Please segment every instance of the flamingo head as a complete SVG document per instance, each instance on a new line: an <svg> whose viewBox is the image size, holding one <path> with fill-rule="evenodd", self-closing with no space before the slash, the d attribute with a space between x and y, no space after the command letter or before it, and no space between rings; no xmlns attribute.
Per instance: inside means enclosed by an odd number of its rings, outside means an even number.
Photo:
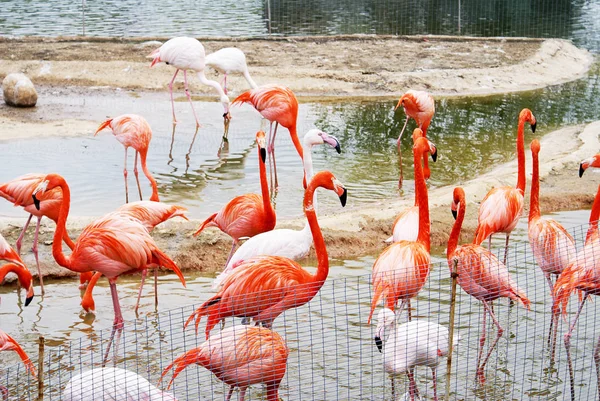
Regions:
<svg viewBox="0 0 600 401"><path fill-rule="evenodd" d="M34 203L35 206L37 210L40 210L40 200L35 196L39 193L44 194L47 189L49 182L48 180L44 180L39 184L33 192L32 196Z"/></svg>
<svg viewBox="0 0 600 401"><path fill-rule="evenodd" d="M401 105L404 109L406 113L406 108L410 108L415 105L414 98L414 97L410 91L402 95L394 109L395 110L397 110Z"/></svg>
<svg viewBox="0 0 600 401"><path fill-rule="evenodd" d="M31 302L34 296L33 278L30 272L23 263L6 263L0 270L0 284L4 279L5 275L10 272L17 274L18 279L21 286L26 289L27 293L26 292L25 306L28 306Z"/></svg>
<svg viewBox="0 0 600 401"><path fill-rule="evenodd" d="M519 121L526 121L530 123L533 134L536 130L536 119L530 109L526 108L524 108L520 113L519 117Z"/></svg>
<svg viewBox="0 0 600 401"><path fill-rule="evenodd" d="M389 334L395 323L396 315L392 310L388 308L384 308L378 313L377 320L376 334L374 338L377 347L380 352L382 352L383 346L383 342L388 339Z"/></svg>
<svg viewBox="0 0 600 401"><path fill-rule="evenodd" d="M530 147L532 154L539 154L541 148L540 143L537 139L532 140Z"/></svg>
<svg viewBox="0 0 600 401"><path fill-rule="evenodd" d="M579 172L579 177L582 177L583 173L590 167L595 168L600 168L600 154L596 154L596 155L584 160L580 163Z"/></svg>
<svg viewBox="0 0 600 401"><path fill-rule="evenodd" d="M453 201L451 205L451 211L454 218L456 221L459 205L462 203L464 203L465 195L464 189L460 187L456 187L453 192Z"/></svg>
<svg viewBox="0 0 600 401"><path fill-rule="evenodd" d="M29 275L30 277L28 281L28 285L24 285L25 288L27 288L27 290L25 302L25 306L28 306L31 302L32 301L34 296L33 281L31 277L31 275Z"/></svg>
<svg viewBox="0 0 600 401"><path fill-rule="evenodd" d="M266 159L266 140L264 131L258 131L256 135L256 141L259 148L260 158L261 156L262 163L265 163Z"/></svg>
<svg viewBox="0 0 600 401"><path fill-rule="evenodd" d="M111 127L112 130L112 128L111 124L113 119L108 119L102 123L97 129L95 132L94 136L95 136L101 131L105 128L107 127Z"/></svg>
<svg viewBox="0 0 600 401"><path fill-rule="evenodd" d="M150 55L147 56L153 58L151 65L149 66L152 67L156 64L162 62L161 58L160 57L160 48L156 48Z"/></svg>
<svg viewBox="0 0 600 401"><path fill-rule="evenodd" d="M339 196L342 207L345 207L347 199L347 191L343 184L334 177L332 180L333 185L333 189L337 194Z"/></svg>
<svg viewBox="0 0 600 401"><path fill-rule="evenodd" d="M226 94L222 94L220 97L220 101L222 104L224 109L224 113L223 115L224 119L228 121L231 120L230 107L231 102L229 98Z"/></svg>
<svg viewBox="0 0 600 401"><path fill-rule="evenodd" d="M316 145L328 143L332 147L339 153L341 153L341 148L339 140L334 136L326 133L318 129L310 129L305 135L303 140L304 146L309 147Z"/></svg>
<svg viewBox="0 0 600 401"><path fill-rule="evenodd" d="M90 292L89 296L87 290L83 297L81 303L82 308L86 311L85 312L90 314L95 315L95 302Z"/></svg>
<svg viewBox="0 0 600 401"><path fill-rule="evenodd" d="M418 138L425 137L427 140L429 145L429 151L431 155L433 162L437 162L437 148L434 143L427 139L425 136L423 132L420 128L415 128L412 135L413 143L414 144L415 144Z"/></svg>

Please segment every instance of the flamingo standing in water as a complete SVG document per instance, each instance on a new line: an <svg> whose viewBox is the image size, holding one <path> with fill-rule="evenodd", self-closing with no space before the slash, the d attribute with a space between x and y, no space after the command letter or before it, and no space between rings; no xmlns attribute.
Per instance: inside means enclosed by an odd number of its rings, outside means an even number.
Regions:
<svg viewBox="0 0 600 401"><path fill-rule="evenodd" d="M600 235L598 231L598 220L600 216L600 187L599 185L594 201L589 220L589 225L584 246L577 255L558 277L554 287L555 309L562 308L562 313L566 316L570 295L577 290L583 292L583 298L568 331L564 336L564 343L566 348L570 378L571 400L575 401L575 391L574 374L570 346L570 340L586 300L592 295L600 295ZM600 168L600 153L581 162L579 172L580 178L588 168ZM598 395L600 398L600 337L593 351L593 356L596 367Z"/></svg>
<svg viewBox="0 0 600 401"><path fill-rule="evenodd" d="M312 243L312 237L310 226L307 222L302 230L282 229L276 229L259 234L244 242L232 256L223 272L213 281L213 288L219 288L222 282L233 270L238 265L245 260L260 255L280 256L289 258L293 260L299 260L307 256L310 250ZM303 160L305 175L309 181L314 175L311 150L313 146L321 144L328 144L335 149L338 153L342 152L338 139L317 129L312 129L306 133L303 139L304 146L303 150L305 156ZM317 206L316 195L314 202L315 209Z"/></svg>
<svg viewBox="0 0 600 401"><path fill-rule="evenodd" d="M105 364L116 332L120 333L115 342L114 350L118 350L118 344L123 326L123 320L116 287L116 282L120 274L133 270L143 270L152 265L160 265L174 271L185 287L185 280L179 268L165 253L160 250L142 223L137 219L121 215L110 214L95 221L84 228L77 240L71 255L67 256L63 252L60 241L63 237L66 229L66 222L70 207L70 189L63 177L57 174L48 174L32 195L36 207L40 209L40 202L37 196L58 187L62 190L63 200L60 207L56 229L52 246L53 256L59 265L76 272L84 272L97 271L105 275L109 280L115 315L111 336L104 359Z"/></svg>
<svg viewBox="0 0 600 401"><path fill-rule="evenodd" d="M35 369L33 364L28 356L16 340L0 329L0 351L15 351L19 356L23 362L25 369L29 372L35 377L36 375Z"/></svg>
<svg viewBox="0 0 600 401"><path fill-rule="evenodd" d="M462 188L456 187L453 194L452 212L456 219L449 238L447 250L447 258L451 272L453 271L454 263L457 263L458 283L467 293L482 302L484 308L482 330L477 357L477 369L476 376L481 384L485 384L485 366L503 333L503 329L500 325L489 303L501 297L506 297L519 302L529 310L530 302L525 293L516 284L512 279L505 265L492 253L478 244L467 244L458 246L460 232L466 211L465 193ZM498 329L496 339L489 348L488 352L480 365L486 336L486 317L488 313Z"/></svg>
<svg viewBox="0 0 600 401"><path fill-rule="evenodd" d="M219 322L229 316L251 318L270 328L275 318L288 309L301 306L310 301L318 292L324 283L329 273L329 261L322 233L318 224L313 202L315 190L320 187L336 192L344 207L347 196L346 188L328 171L323 171L316 174L309 184L304 196L304 211L310 226L318 262L318 267L315 275L311 275L296 262L290 259L278 256L259 256L248 259L236 267L230 275L225 279L219 292L199 307L186 321L184 328L195 318L196 331L203 315L208 317L205 333L208 339L211 329Z"/></svg>
<svg viewBox="0 0 600 401"><path fill-rule="evenodd" d="M230 386L226 401L230 400L236 387L240 389L239 400L244 401L247 387L254 384L265 383L268 401L279 401L278 392L279 386L286 372L286 367L289 350L283 338L277 333L269 329L261 327L251 327L243 325L237 325L225 329L217 334L213 335L199 347L191 350L178 357L163 371L161 379L173 368L174 372L168 386L169 389L176 377L189 365L196 364L204 367L216 375L218 379Z"/></svg>
<svg viewBox="0 0 600 401"><path fill-rule="evenodd" d="M175 115L173 93L173 84L180 69L184 72L184 83L185 93L191 106L196 122L196 127L200 126L192 101L187 82L187 71L191 70L195 71L201 83L214 88L220 96L220 100L224 108L224 113L223 115L226 125L231 117L229 111L230 101L218 82L206 78L205 73L205 51L203 46L197 39L188 37L176 37L165 42L162 46L151 53L149 57L153 57L151 67L158 63L163 62L176 68L176 72L169 84L170 95L172 104L173 124L177 123Z"/></svg>
<svg viewBox="0 0 600 401"><path fill-rule="evenodd" d="M425 137L419 137L413 146L415 179L415 196L418 200L419 208L419 221L418 236L416 241L399 241L387 247L376 260L373 266L372 280L373 286L373 297L368 322L370 323L371 318L378 303L385 297L385 306L393 312L399 299L403 299L397 314L399 315L407 302L420 291L428 277L430 260L430 220L427 189L421 163L422 158L427 158L426 153L431 151L430 143Z"/></svg>
<svg viewBox="0 0 600 401"><path fill-rule="evenodd" d="M150 182L152 189L152 194L149 201L159 201L157 183L150 172L147 167L146 160L149 146L152 136L152 132L149 124L143 117L133 114L126 114L104 121L96 130L95 135L106 127L110 127L115 137L125 148L124 171L123 169L126 193L126 203L128 203L128 185L127 178L128 174L127 167L127 151L130 146L135 150L134 171L140 198L142 201L142 194L138 174L138 155L139 153L141 167L144 173Z"/></svg>
<svg viewBox="0 0 600 401"><path fill-rule="evenodd" d="M62 200L62 194L59 188L48 192L38 198L44 202L40 210L36 209L32 197L33 192L39 184L43 181L45 174L37 174L33 173L18 177L10 181L0 185L0 196L17 206L23 207L24 210L29 213L29 217L16 242L17 254L20 254L23 238L33 216L37 216L37 222L32 249L35 257L42 296L45 292L38 255L38 238L41 221L44 216L49 218L56 223L58 218L58 213ZM82 273L80 276L80 281L82 288L90 279L93 273ZM63 240L72 250L74 244L65 230ZM15 263L22 263L20 257Z"/></svg>
<svg viewBox="0 0 600 401"><path fill-rule="evenodd" d="M423 136L426 137L428 128L435 112L435 105L433 97L428 93L424 91L409 90L400 98L394 110L398 109L402 105L406 115L405 123L398 137L397 144L400 160L399 159L400 169L399 187L402 187L403 177L401 146L401 139L408 122L409 118L413 118L423 133ZM424 165L424 175L426 180L430 178L430 172L427 158L425 158Z"/></svg>
<svg viewBox="0 0 600 401"><path fill-rule="evenodd" d="M526 121L530 123L532 131L535 133L536 125L536 119L530 110L526 108L519 113L517 138L516 143L518 166L518 177L516 187L506 186L495 188L488 192L482 201L480 205L478 217L478 225L476 229L474 243L480 245L487 237L488 241L488 250L491 250L491 246L492 234L500 232L506 233L506 240L504 258L504 263L506 266L509 238L510 234L517 224L522 214L524 203L524 194L526 183L525 170L524 125Z"/></svg>
<svg viewBox="0 0 600 401"><path fill-rule="evenodd" d="M275 211L270 201L268 183L267 185L265 162L266 157L265 142L265 135L263 131L259 131L256 135L256 141L258 145L259 163L259 170L262 196L257 194L246 194L235 197L228 203L217 213L215 213L205 220L194 234L194 237L198 235L207 227L217 227L233 238L232 245L226 264L226 266L232 256L236 246L241 237L250 237L274 229L276 222L276 216Z"/></svg>
<svg viewBox="0 0 600 401"><path fill-rule="evenodd" d="M212 67L219 72L224 74L223 83L223 90L226 95L228 93L227 86L227 77L229 73L242 74L252 89L259 87L252 78L249 73L245 55L243 51L237 48L231 47L227 48L223 48L206 56L205 61L206 66Z"/></svg>
<svg viewBox="0 0 600 401"><path fill-rule="evenodd" d="M25 306L28 306L31 302L34 296L33 281L32 275L27 268L20 264L8 263L0 267L0 284L2 283L5 277L9 273L13 273L17 275L19 283L27 291L26 295Z"/></svg>
<svg viewBox="0 0 600 401"><path fill-rule="evenodd" d="M302 160L303 158L303 149L298 137L297 130L298 104L297 98L289 88L277 85L265 85L245 92L235 98L232 104L241 103L249 103L266 119L270 121L270 125L268 147L268 151L273 164L275 179L275 188L278 188L276 165L274 152L275 140L278 124L288 129L293 143ZM272 130L273 123L275 123L275 128Z"/></svg>
<svg viewBox="0 0 600 401"><path fill-rule="evenodd" d="M532 154L532 178L530 198L528 237L534 257L539 267L542 271L548 283L552 297L555 289L550 275L560 275L576 255L575 240L556 220L541 216L539 202L540 183L539 178L539 160L540 144L538 140L534 139L530 146ZM553 308L550 326L549 343L551 347L551 363L554 363L555 348L558 320L558 312Z"/></svg>

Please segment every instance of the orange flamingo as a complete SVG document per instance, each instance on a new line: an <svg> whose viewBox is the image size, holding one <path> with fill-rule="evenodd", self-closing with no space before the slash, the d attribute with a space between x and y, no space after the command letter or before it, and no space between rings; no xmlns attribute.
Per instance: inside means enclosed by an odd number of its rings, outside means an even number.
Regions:
<svg viewBox="0 0 600 401"><path fill-rule="evenodd" d="M194 237L198 235L207 227L217 227L233 238L232 245L227 261L226 266L231 258L238 242L241 237L249 237L274 229L276 222L276 216L275 211L270 201L268 183L267 185L265 162L266 157L265 142L265 133L259 130L256 135L256 141L258 145L259 161L259 168L262 196L257 194L246 194L235 197L222 208L219 212L212 215L202 223L198 230L194 233Z"/></svg>
<svg viewBox="0 0 600 401"><path fill-rule="evenodd" d="M273 164L275 179L275 188L278 188L276 165L274 151L275 140L278 124L288 129L293 143L302 160L303 158L303 149L298 137L297 130L298 102L295 95L289 88L276 85L263 85L240 94L232 103L232 105L238 103L249 103L266 119L270 121L270 125L268 147L268 151ZM273 121L276 127L272 130Z"/></svg>
<svg viewBox="0 0 600 401"><path fill-rule="evenodd" d="M409 90L400 98L394 110L398 110L398 107L402 106L407 116L403 127L397 141L397 145L400 159L399 158L400 170L399 187L402 187L403 177L401 146L401 139L408 122L409 118L413 118L423 133L423 136L426 137L428 128L435 112L435 105L433 97L428 93L424 91ZM425 158L424 165L424 176L426 180L430 178L430 172L427 158Z"/></svg>
<svg viewBox="0 0 600 401"><path fill-rule="evenodd" d="M15 351L19 356L23 362L25 366L26 371L30 372L35 378L36 374L35 369L33 364L28 356L16 340L0 329L0 351Z"/></svg>
<svg viewBox="0 0 600 401"><path fill-rule="evenodd" d="M226 401L230 400L236 386L240 389L239 400L244 401L247 388L251 385L262 383L266 385L268 401L279 401L278 392L279 386L286 372L286 367L289 350L283 338L277 333L269 329L261 327L251 327L243 325L237 325L225 329L217 334L213 335L199 347L191 350L178 357L163 371L161 379L174 367L174 372L167 389L169 389L178 374L191 364L196 364L204 367L216 375L218 379L230 386Z"/></svg>
<svg viewBox="0 0 600 401"><path fill-rule="evenodd" d="M478 225L476 229L474 243L480 245L488 237L488 250L491 250L491 246L492 234L500 232L506 233L506 240L504 258L504 264L506 264L508 252L508 246L510 234L517 224L522 214L524 203L524 195L526 182L525 171L524 130L524 125L527 120L530 124L532 130L535 134L536 124L536 120L530 109L524 108L520 113L518 123L518 129L516 142L518 165L518 177L516 187L505 186L495 188L489 191L482 201L480 205L478 217Z"/></svg>
<svg viewBox="0 0 600 401"><path fill-rule="evenodd" d="M165 266L176 273L185 287L185 280L179 268L165 253L160 250L144 226L137 219L121 215L110 214L93 222L84 228L76 242L72 253L68 256L63 253L60 240L64 235L66 228L66 222L70 206L70 189L63 177L57 174L49 174L33 193L35 207L40 208L40 202L37 197L39 193L43 193L57 187L62 190L63 201L60 207L56 229L52 246L53 256L59 265L76 272L89 272L95 270L105 275L109 280L115 315L112 333L104 359L106 363L116 331L120 332L116 339L114 350L118 349L118 344L123 326L123 319L117 293L116 284L119 275L131 270L145 270L151 265Z"/></svg>
<svg viewBox="0 0 600 401"><path fill-rule="evenodd" d="M127 151L130 146L135 150L134 171L140 198L142 201L142 194L138 174L138 155L139 153L141 166L145 175L151 183L152 191L150 201L159 201L157 183L147 167L146 161L149 145L152 138L152 132L149 124L143 117L133 114L125 114L105 121L99 126L94 135L96 135L106 127L110 127L116 139L125 147L124 170L123 169L126 193L126 203L128 203L128 187L127 178L128 174L127 167Z"/></svg>
<svg viewBox="0 0 600 401"><path fill-rule="evenodd" d="M538 140L534 139L531 144L533 170L532 175L529 216L529 227L528 232L529 240L535 260L542 271L548 283L552 297L555 289L550 275L554 275L558 277L576 255L575 241L571 235L555 220L545 217L541 217L539 202L539 192L540 188L539 175L539 160L540 144ZM551 363L554 363L555 348L558 320L558 312L553 308L548 342L551 347Z"/></svg>
<svg viewBox="0 0 600 401"><path fill-rule="evenodd" d="M456 219L450 235L447 250L447 259L452 273L455 262L457 266L457 281L465 292L482 302L484 307L482 335L480 339L477 357L477 371L476 376L481 384L485 383L485 366L503 333L503 329L500 325L490 305L492 301L501 297L506 297L519 302L529 310L530 302L526 295L511 278L507 268L497 257L488 250L477 244L467 244L458 246L460 232L466 211L465 193L462 188L456 187L453 194L452 213ZM496 338L490 347L486 356L480 364L486 337L486 316L488 312L498 330Z"/></svg>
<svg viewBox="0 0 600 401"><path fill-rule="evenodd" d="M0 284L2 283L5 277L9 273L13 273L17 275L19 283L22 287L26 289L27 293L26 295L25 306L28 306L31 302L34 296L33 281L32 275L27 268L20 264L8 263L0 267Z"/></svg>
<svg viewBox="0 0 600 401"><path fill-rule="evenodd" d="M429 274L430 254L430 221L427 189L420 159L427 157L425 153L430 152L429 142L425 137L417 138L413 147L415 178L415 196L418 200L419 208L419 221L417 241L409 241L403 240L392 244L383 251L374 263L372 276L373 290L373 297L368 322L370 323L373 314L378 303L385 297L385 306L393 312L399 299L403 299L397 315L398 317L406 304L412 298L421 290Z"/></svg>
<svg viewBox="0 0 600 401"><path fill-rule="evenodd" d="M259 256L247 259L234 269L230 275L225 278L218 293L199 307L186 321L184 328L195 318L196 331L203 315L208 317L205 334L207 339L212 328L223 319L230 316L252 318L270 328L275 318L288 309L301 306L310 301L318 292L324 283L329 273L329 261L323 237L317 219L313 203L316 188L321 187L336 192L344 207L347 195L345 187L328 171L321 171L314 176L305 192L304 199L304 211L310 226L318 262L318 267L315 275L311 275L296 262L288 258L277 256Z"/></svg>
<svg viewBox="0 0 600 401"><path fill-rule="evenodd" d="M600 187L599 185L594 201L589 220L589 225L584 246L577 255L558 277L554 287L555 308L562 311L563 315L567 315L567 308L570 296L576 290L583 292L583 297L569 330L564 336L564 342L567 354L570 379L571 399L575 400L574 374L570 346L570 340L586 300L592 295L600 295L600 236L598 232L598 220L600 216ZM600 168L600 153L581 162L579 172L580 178L588 168ZM593 355L597 374L598 394L600 398L600 337L594 349Z"/></svg>
<svg viewBox="0 0 600 401"><path fill-rule="evenodd" d="M45 294L42 275L38 257L38 238L41 220L44 216L49 218L56 223L58 218L58 213L62 199L62 194L59 189L47 192L42 196L40 196L40 200L45 200L40 210L36 209L32 198L32 194L36 187L43 181L45 174L36 174L32 173L18 177L10 181L0 185L0 196L17 206L21 206L25 211L29 213L29 217L16 242L17 253L20 255L21 246L26 231L33 216L37 216L37 222L32 249L34 253L42 295ZM91 273L82 273L80 277L81 288L89 281L92 275ZM65 230L63 240L72 250L74 244ZM17 262L22 263L20 257Z"/></svg>
<svg viewBox="0 0 600 401"><path fill-rule="evenodd" d="M161 202L147 201L140 201L126 204L117 209L114 213L121 214L132 217L140 221L150 233L158 224L178 216L188 220L184 213L188 210L182 206L170 205ZM86 312L95 314L95 304L92 293L95 286L102 273L98 272L92 278L82 298L81 305ZM136 313L138 310L142 290L147 274L147 269L142 271L142 278L135 308ZM155 300L155 307L158 306L157 279L157 268L154 268Z"/></svg>

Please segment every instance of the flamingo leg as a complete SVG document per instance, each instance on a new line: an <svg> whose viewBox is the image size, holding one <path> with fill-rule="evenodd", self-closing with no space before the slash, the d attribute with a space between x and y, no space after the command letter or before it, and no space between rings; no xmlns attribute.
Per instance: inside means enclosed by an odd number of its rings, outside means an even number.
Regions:
<svg viewBox="0 0 600 401"><path fill-rule="evenodd" d="M434 401L438 401L437 390L437 369L434 367L432 367L433 388L434 397Z"/></svg>
<svg viewBox="0 0 600 401"><path fill-rule="evenodd" d="M173 125L176 125L177 123L174 106L173 87L174 82L179 71L179 69L176 69L175 73L172 79L169 84L170 95L172 106Z"/></svg>
<svg viewBox="0 0 600 401"><path fill-rule="evenodd" d="M142 275L138 293L138 295L135 307L134 309L137 316L138 312L139 304L140 302L143 288L147 274L147 269L145 269L142 271Z"/></svg>
<svg viewBox="0 0 600 401"><path fill-rule="evenodd" d="M230 401L231 398L234 390L234 387L232 386L230 386L226 399L226 401Z"/></svg>
<svg viewBox="0 0 600 401"><path fill-rule="evenodd" d="M38 274L39 281L40 283L42 297L45 293L45 291L43 283L43 277L41 273L41 270L39 262L38 251L38 239L40 226L42 217L41 216L37 218L37 222L32 249L33 252L35 257Z"/></svg>
<svg viewBox="0 0 600 401"><path fill-rule="evenodd" d="M547 342L547 346L550 347L550 362L552 366L554 363L556 341L558 325L558 316L557 312L554 307L554 299L553 292L554 286L551 279L550 274L544 274L550 289L550 295L551 293L553 303L551 320L549 330Z"/></svg>
<svg viewBox="0 0 600 401"><path fill-rule="evenodd" d="M482 325L482 334L479 341L479 345L478 349L476 367L477 365L477 372L476 377L478 377L479 379L479 368L481 359L483 355L483 348L485 344L486 336L486 324L487 312L484 307L484 311ZM481 377L480 382L481 380L485 381L485 377Z"/></svg>
<svg viewBox="0 0 600 401"><path fill-rule="evenodd" d="M188 71L184 70L184 83L185 93L191 106L196 122L196 127L200 127L200 125L196 114L188 87L187 80L187 72Z"/></svg>
<svg viewBox="0 0 600 401"><path fill-rule="evenodd" d="M116 356L119 344L120 338L124 325L124 321L122 315L119 301L116 286L116 278L112 278L114 279L109 279L110 288L112 297L115 316L112 330L108 345L104 356L103 363L103 368L106 365L110 351L111 346L114 341L113 354Z"/></svg>
<svg viewBox="0 0 600 401"><path fill-rule="evenodd" d="M15 245L17 250L17 252L19 255L20 257L20 252L22 243L26 230L28 227L33 216L34 215L30 214L28 219L24 227L17 240Z"/></svg>
<svg viewBox="0 0 600 401"><path fill-rule="evenodd" d="M492 236L491 234L488 238L488 251L492 252L491 251L491 244L492 240Z"/></svg>
<svg viewBox="0 0 600 401"><path fill-rule="evenodd" d="M407 115L405 122L405 123L400 133L397 141L397 145L399 156L399 162L400 172L399 183L398 187L400 188L402 187L403 179L403 167L402 162L401 143L401 139L404 131L407 125L409 118Z"/></svg>
<svg viewBox="0 0 600 401"><path fill-rule="evenodd" d="M158 267L154 269L154 276L155 302L155 310L157 310L158 306Z"/></svg>
<svg viewBox="0 0 600 401"><path fill-rule="evenodd" d="M244 401L245 399L246 387L242 387L244 388L240 388L239 401Z"/></svg>
<svg viewBox="0 0 600 401"><path fill-rule="evenodd" d="M235 247L237 243L238 242L234 239L232 242L232 246L227 260L225 265L226 267L229 262L234 253Z"/></svg>
<svg viewBox="0 0 600 401"><path fill-rule="evenodd" d="M417 398L414 397L419 397L419 395L414 375L414 368L412 368L408 370L407 375L409 379L409 389L410 397L411 401L413 401Z"/></svg>
<svg viewBox="0 0 600 401"><path fill-rule="evenodd" d="M224 93L227 95L228 94L227 87L227 73L224 73L223 86Z"/></svg>
<svg viewBox="0 0 600 401"><path fill-rule="evenodd" d="M576 315L569 329L568 333L564 335L564 342L567 355L570 382L571 400L575 401L574 375L571 352L570 347L570 340L578 319L582 311L585 302L589 295L590 294L586 293L579 307Z"/></svg>
<svg viewBox="0 0 600 401"><path fill-rule="evenodd" d="M270 144L268 149L271 155L273 164L274 176L275 180L275 184L274 186L276 192L278 188L278 180L277 176L276 163L274 151L275 141L277 130L279 124L276 122L272 137L270 138L271 140Z"/></svg>
<svg viewBox="0 0 600 401"><path fill-rule="evenodd" d="M505 248L504 253L504 264L506 267L508 252L508 248L510 233L507 233L506 236ZM490 237L491 239L491 236Z"/></svg>
<svg viewBox="0 0 600 401"><path fill-rule="evenodd" d="M408 319L408 321L412 321L412 310L410 298L406 300L407 305Z"/></svg>
<svg viewBox="0 0 600 401"><path fill-rule="evenodd" d="M134 167L134 173L137 184L140 200L143 200L141 187L140 184L138 172L138 151L135 152Z"/></svg>
<svg viewBox="0 0 600 401"><path fill-rule="evenodd" d="M127 178L128 174L127 169L127 148L128 150L127 146L125 149L124 168L123 172L124 176L125 185L126 193L126 203L128 203L128 187Z"/></svg>
<svg viewBox="0 0 600 401"><path fill-rule="evenodd" d="M503 334L503 329L500 325L495 315L491 309L486 301L482 301L489 314L497 328L497 334L496 338L490 347L486 356L483 361L481 366L479 368L478 373L483 380L481 383L483 384L485 381L484 371L486 363L487 363L491 355L499 340Z"/></svg>
<svg viewBox="0 0 600 401"><path fill-rule="evenodd" d="M390 375L391 384L391 388L392 400L395 400L396 398L395 383L395 379L394 375Z"/></svg>
<svg viewBox="0 0 600 401"><path fill-rule="evenodd" d="M594 349L594 359L596 367L597 385L598 395L600 398L600 336Z"/></svg>

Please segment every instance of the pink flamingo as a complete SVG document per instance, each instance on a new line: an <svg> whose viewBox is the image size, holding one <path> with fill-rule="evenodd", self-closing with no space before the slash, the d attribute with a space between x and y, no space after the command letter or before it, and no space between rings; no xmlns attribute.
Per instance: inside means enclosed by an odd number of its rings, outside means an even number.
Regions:
<svg viewBox="0 0 600 401"><path fill-rule="evenodd" d="M447 259L452 273L455 263L457 264L458 284L470 295L482 302L484 307L482 335L480 339L477 357L477 371L476 375L481 384L485 383L485 366L503 333L503 329L500 325L489 303L501 297L506 297L519 302L529 310L530 302L526 295L516 284L512 279L505 265L492 253L478 244L469 244L458 246L460 232L466 211L465 193L461 187L455 187L453 195L452 212L456 219L450 235L447 250ZM486 337L486 316L488 312L498 330L496 338L490 347L486 356L480 364Z"/></svg>
<svg viewBox="0 0 600 401"><path fill-rule="evenodd" d="M262 196L253 193L241 195L234 198L223 207L219 212L212 215L202 223L198 230L194 233L194 237L198 235L207 227L217 227L222 231L232 237L232 246L226 264L228 263L232 256L236 246L241 237L252 237L257 234L272 230L275 226L276 222L276 215L269 196L269 190L266 177L265 158L266 160L265 141L265 133L259 130L256 135L256 140L258 145L259 163L259 170Z"/></svg>
<svg viewBox="0 0 600 401"><path fill-rule="evenodd" d="M278 390L281 382L286 372L286 367L289 350L283 338L277 333L269 329L261 327L249 327L242 324L226 328L217 334L213 335L199 347L186 352L174 360L162 373L161 379L173 368L174 372L167 388L168 390L177 376L189 365L196 364L204 367L212 372L220 380L230 386L226 401L230 400L236 387L240 389L239 401L244 401L247 388L252 385L262 383L266 385L268 401L279 401Z"/></svg>
<svg viewBox="0 0 600 401"><path fill-rule="evenodd" d="M16 340L0 329L0 351L13 351L17 353L23 362L25 367L26 371L30 372L35 378L36 372L33 364L28 356Z"/></svg>
<svg viewBox="0 0 600 401"><path fill-rule="evenodd" d="M270 121L270 125L268 147L268 151L273 164L275 179L275 187L278 188L276 165L274 152L275 140L278 126L280 125L289 130L292 141L299 155L303 159L303 150L297 132L298 102L296 96L289 88L277 85L264 85L245 92L236 97L231 105L238 103L249 103L266 119ZM273 123L275 123L275 128L273 129Z"/></svg>
<svg viewBox="0 0 600 401"><path fill-rule="evenodd" d="M399 187L402 187L403 177L401 145L401 139L408 122L409 118L413 118L423 133L423 136L426 137L428 128L435 112L435 105L433 97L428 93L424 91L409 90L402 96L394 109L395 110L402 106L407 116L403 127L397 141L397 145L400 159L400 170ZM430 178L430 172L427 158L425 158L424 165L424 176L426 180Z"/></svg>
<svg viewBox="0 0 600 401"><path fill-rule="evenodd" d="M491 250L491 246L492 234L500 232L506 233L506 239L504 259L504 265L507 259L509 238L510 234L517 224L522 214L524 203L524 194L526 182L525 171L524 130L525 121L529 122L534 133L536 128L536 119L530 110L526 108L521 111L519 116L517 138L516 142L518 165L518 177L516 187L505 186L495 188L488 192L480 205L478 217L478 224L475 235L474 243L479 245L488 237L488 250Z"/></svg>
<svg viewBox="0 0 600 401"><path fill-rule="evenodd" d="M26 289L27 293L26 295L25 306L28 306L31 302L34 296L33 281L32 275L27 268L20 264L8 263L0 267L0 284L2 283L5 277L9 273L13 273L17 275L19 283L22 287Z"/></svg>
<svg viewBox="0 0 600 401"><path fill-rule="evenodd" d="M249 73L245 55L243 51L237 48L231 47L227 48L223 48L206 56L205 61L206 66L210 66L219 72L224 74L223 83L223 90L226 95L227 93L227 75L233 73L242 74L252 89L259 87L252 78Z"/></svg>
<svg viewBox="0 0 600 401"><path fill-rule="evenodd" d="M318 224L313 203L315 189L321 187L336 192L344 207L348 193L343 185L329 171L321 171L314 176L305 192L304 199L304 210L312 232L314 245L318 261L318 267L315 275L311 275L296 262L290 259L278 256L259 256L245 260L224 280L218 293L199 307L186 321L184 328L195 318L196 331L203 315L208 317L205 334L207 339L212 328L223 319L230 316L252 318L270 328L275 318L288 309L301 306L310 301L318 292L324 283L329 273L329 262L323 236Z"/></svg>
<svg viewBox="0 0 600 401"><path fill-rule="evenodd" d="M541 216L539 202L540 183L539 178L539 161L540 143L536 138L531 142L532 162L533 167L530 199L529 220L529 227L528 232L529 240L535 260L542 271L548 283L552 297L555 289L550 275L554 275L558 277L576 255L575 241L562 225L553 219ZM554 363L555 348L558 320L558 312L553 308L548 342L551 346L551 363Z"/></svg>
<svg viewBox="0 0 600 401"><path fill-rule="evenodd" d="M123 169L126 193L126 203L128 203L128 187L127 178L128 174L127 167L127 151L130 146L135 150L134 171L140 198L142 201L142 193L139 180L137 167L138 163L138 153L140 157L140 162L143 172L151 183L152 191L150 201L159 201L157 183L148 169L146 163L147 153L152 136L152 132L149 124L143 117L133 114L126 114L104 121L96 130L95 135L106 127L110 127L116 139L125 147L124 170Z"/></svg>
<svg viewBox="0 0 600 401"><path fill-rule="evenodd" d="M427 139L422 137L417 139L413 147L415 178L415 196L418 200L419 208L419 221L418 236L416 241L399 241L389 246L382 252L373 265L372 281L373 285L373 297L368 322L370 322L377 304L385 297L385 306L393 312L399 299L403 300L397 314L399 315L410 298L414 298L424 285L429 273L430 255L430 221L427 189L421 163L422 158L427 158L426 154L431 148Z"/></svg>
<svg viewBox="0 0 600 401"><path fill-rule="evenodd" d="M163 62L176 68L176 72L169 84L170 95L172 104L173 124L177 123L175 115L173 93L173 84L180 69L184 72L184 83L185 93L191 106L196 122L196 127L200 126L192 101L187 82L187 71L191 70L195 71L201 83L214 88L220 96L220 100L224 108L224 112L223 116L226 123L230 119L229 108L230 101L218 82L206 78L205 73L205 51L203 46L199 41L194 38L186 37L176 37L165 42L162 46L151 53L149 57L153 57L151 67L160 62Z"/></svg>
<svg viewBox="0 0 600 401"><path fill-rule="evenodd" d="M121 274L131 270L143 270L152 265L158 265L163 266L175 272L185 287L185 280L179 268L165 253L160 250L144 226L137 219L121 215L108 215L93 222L84 228L76 242L72 253L68 256L63 253L60 240L64 235L66 228L66 222L70 206L70 189L63 177L57 174L49 174L33 193L33 197L36 207L40 209L40 202L36 196L58 187L62 190L63 201L60 207L56 229L52 246L53 256L58 264L76 272L85 272L98 271L105 275L109 280L115 315L112 333L104 359L105 364L116 332L119 331L114 348L116 352L123 325L123 320L116 287L116 281Z"/></svg>

